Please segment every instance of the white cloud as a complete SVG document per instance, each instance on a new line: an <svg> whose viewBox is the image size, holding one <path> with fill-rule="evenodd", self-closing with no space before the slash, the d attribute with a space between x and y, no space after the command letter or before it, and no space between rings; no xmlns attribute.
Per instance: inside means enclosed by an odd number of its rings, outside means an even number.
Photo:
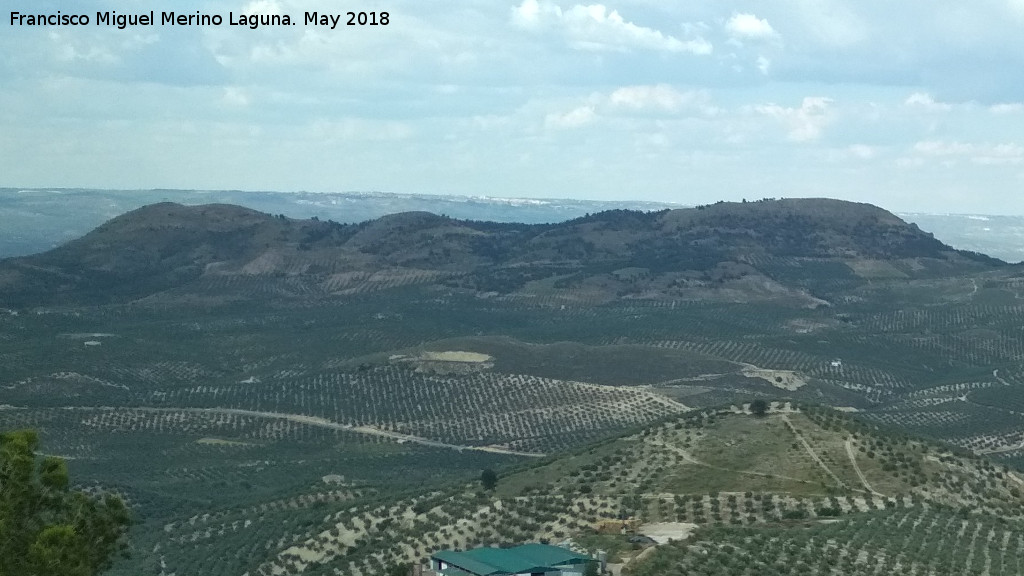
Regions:
<svg viewBox="0 0 1024 576"><path fill-rule="evenodd" d="M313 122L309 130L310 136L327 144L340 141L384 141L405 140L413 136L414 132L411 126L403 122L370 120L361 118L342 118L335 120L321 119Z"/></svg>
<svg viewBox="0 0 1024 576"><path fill-rule="evenodd" d="M839 0L797 0L797 14L804 22L807 34L815 39L822 45L835 48L848 48L864 42L869 36L869 25L862 17L849 8L853 4Z"/></svg>
<svg viewBox="0 0 1024 576"><path fill-rule="evenodd" d="M771 66L771 60L768 58L763 56L759 56L757 60L757 66L760 72L765 75L769 73Z"/></svg>
<svg viewBox="0 0 1024 576"><path fill-rule="evenodd" d="M513 22L518 25L525 28L531 28L540 25L542 17L553 16L557 18L561 16L561 8L546 2L543 6L536 0L524 0L519 6L512 9L513 13Z"/></svg>
<svg viewBox="0 0 1024 576"><path fill-rule="evenodd" d="M1007 6L1012 13L1019 17L1024 18L1024 0L1006 0Z"/></svg>
<svg viewBox="0 0 1024 576"><path fill-rule="evenodd" d="M684 40L665 34L658 30L637 25L624 19L618 11L601 4L577 4L564 11L559 6L545 0L524 0L519 6L512 9L514 24L526 29L537 30L550 26L560 31L570 45L575 49L591 51L629 51L637 49L706 55L713 51L712 45L701 37Z"/></svg>
<svg viewBox="0 0 1024 576"><path fill-rule="evenodd" d="M979 144L940 140L917 141L912 150L922 157L942 158L947 162L964 159L979 165L1015 165L1024 164L1024 146L1012 142L996 144Z"/></svg>
<svg viewBox="0 0 1024 576"><path fill-rule="evenodd" d="M637 85L620 87L608 93L594 92L580 101L567 112L557 112L546 114L544 121L545 127L558 129L575 128L588 124L599 118L630 117L637 121L618 125L640 126L645 120L636 118L633 113L640 113L642 117L695 116L711 119L722 111L712 103L709 93L703 90L680 90L668 84L655 85ZM657 118L649 118L656 122Z"/></svg>
<svg viewBox="0 0 1024 576"><path fill-rule="evenodd" d="M615 90L609 95L609 100L613 105L640 110L651 108L674 112L691 103L696 99L696 94L692 92L681 92L668 85L661 84L657 85L644 85L623 87Z"/></svg>
<svg viewBox="0 0 1024 576"><path fill-rule="evenodd" d="M727 21L725 27L727 32L733 37L738 39L761 40L775 39L778 35L766 19L758 18L756 15L748 13L736 13Z"/></svg>
<svg viewBox="0 0 1024 576"><path fill-rule="evenodd" d="M858 144L854 144L847 148L848 153L853 157L863 160L868 160L874 158L877 154L876 149L868 145Z"/></svg>
<svg viewBox="0 0 1024 576"><path fill-rule="evenodd" d="M105 44L97 38L85 38L81 35L68 34L52 31L47 35L55 51L56 59L68 63L81 62L108 65L118 63L121 59L111 51Z"/></svg>
<svg viewBox="0 0 1024 576"><path fill-rule="evenodd" d="M1024 103L999 103L989 107L989 111L994 114L1012 114L1024 112Z"/></svg>
<svg viewBox="0 0 1024 576"><path fill-rule="evenodd" d="M1015 143L1007 143L991 146L987 146L978 151L970 160L976 164L989 165L1018 165L1024 163L1024 147Z"/></svg>
<svg viewBox="0 0 1024 576"><path fill-rule="evenodd" d="M831 122L832 116L829 110L832 100L824 97L805 97L799 108L783 107L776 104L759 105L752 108L756 112L777 119L788 128L787 136L791 141L804 142L816 140L820 137L825 126Z"/></svg>
<svg viewBox="0 0 1024 576"><path fill-rule="evenodd" d="M944 112L952 109L952 105L936 101L930 94L921 92L915 92L908 97L904 102L905 105L911 107L917 107L934 112Z"/></svg>
<svg viewBox="0 0 1024 576"><path fill-rule="evenodd" d="M222 100L226 105L234 107L244 107L249 105L251 100L246 90L235 86L229 86L224 88L224 92Z"/></svg>
<svg viewBox="0 0 1024 576"><path fill-rule="evenodd" d="M563 114L551 113L546 116L544 124L545 128L554 129L572 129L581 127L591 123L596 119L597 115L593 106L583 105Z"/></svg>
<svg viewBox="0 0 1024 576"><path fill-rule="evenodd" d="M955 156L966 155L972 153L974 149L973 145L954 141L931 140L916 142L912 150L918 153L927 156Z"/></svg>
<svg viewBox="0 0 1024 576"><path fill-rule="evenodd" d="M242 10L241 13L252 15L269 15L282 14L282 8L276 0L253 0L246 5Z"/></svg>

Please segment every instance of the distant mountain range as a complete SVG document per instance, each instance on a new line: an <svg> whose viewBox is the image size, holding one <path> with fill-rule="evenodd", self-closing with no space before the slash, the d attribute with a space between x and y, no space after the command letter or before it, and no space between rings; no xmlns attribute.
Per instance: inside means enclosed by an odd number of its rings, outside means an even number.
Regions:
<svg viewBox="0 0 1024 576"><path fill-rule="evenodd" d="M610 210L551 224L502 223L457 219L428 212L403 212L351 225L315 218L298 220L228 204L189 206L167 202L142 207L110 220L86 235L45 253L0 261L0 295L13 304L101 303L153 297L212 296L208 280L227 277L285 279L290 289L275 291L276 296L310 298L346 295L352 278L377 278L381 287L410 283L433 284L485 294L542 294L556 292L605 301L618 298L761 299L790 299L807 306L827 303L827 285L876 277L918 278L978 272L1005 264L988 256L954 249L889 212L870 205L823 199L791 199L717 204L692 208L660 211ZM220 298L237 299L245 290L218 294Z"/></svg>
<svg viewBox="0 0 1024 576"><path fill-rule="evenodd" d="M424 211L460 219L538 224L559 222L598 212L619 209L649 211L685 207L677 204L650 202L573 200L569 199L529 199L376 193L332 193L148 190L122 191L83 189L44 190L7 188L0 191L0 258L41 252L83 235L111 218L145 205L166 201L187 205L217 203L242 205L259 211L301 219L316 217L341 223L357 223L399 212ZM1024 260L1024 216L996 216L916 213L899 213L900 217L921 227L949 245L1013 262Z"/></svg>

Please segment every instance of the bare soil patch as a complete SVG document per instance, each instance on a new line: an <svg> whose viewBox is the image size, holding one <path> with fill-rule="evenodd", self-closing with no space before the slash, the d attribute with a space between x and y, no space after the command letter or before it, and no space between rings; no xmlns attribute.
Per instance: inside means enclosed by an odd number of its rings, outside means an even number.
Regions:
<svg viewBox="0 0 1024 576"><path fill-rule="evenodd" d="M693 523L677 522L671 523L655 523L645 524L640 527L638 532L652 539L659 544L665 544L673 540L682 540L688 538L697 527L699 526Z"/></svg>
<svg viewBox="0 0 1024 576"><path fill-rule="evenodd" d="M803 376L794 371L765 369L753 365L745 364L741 372L744 376L763 379L778 388L790 391L794 391L808 384Z"/></svg>

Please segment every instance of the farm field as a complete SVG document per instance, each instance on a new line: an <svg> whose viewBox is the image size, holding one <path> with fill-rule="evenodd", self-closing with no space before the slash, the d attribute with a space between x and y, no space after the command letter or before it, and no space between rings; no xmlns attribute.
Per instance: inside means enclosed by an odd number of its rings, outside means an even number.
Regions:
<svg viewBox="0 0 1024 576"><path fill-rule="evenodd" d="M211 307L205 315L182 318L174 307L132 306L58 309L0 317L0 354L5 359L0 428L39 428L47 452L68 458L73 473L83 484L121 491L138 512L131 558L115 566L114 573L157 573L173 565L179 573L240 574L266 565L308 574L345 560L360 565L362 556L321 544L315 562L292 558L284 551L332 533L322 519L341 510L391 503L412 486L466 482L485 468L507 469L700 409L756 399L829 405L855 410L859 420L946 441L1016 468L1024 446L1016 391L1024 390L1018 355L1023 307L969 302L868 310L858 301L842 311L727 304L700 306L639 301L583 306L542 301L485 299L426 287L401 287L322 306ZM817 466L803 448L754 442L784 439L788 428L776 419L770 433L748 431L735 439L711 431L704 447L684 448L696 438L672 440L685 447L658 471L651 467L642 493L700 494L757 492L799 499L831 496L820 490L821 483L864 493L839 440L821 453L832 474ZM652 520L689 523L716 518L711 501L677 503L674 498L650 506ZM802 467L792 481L755 455L785 449L786 459ZM566 536L584 529L577 524L554 522L547 531L510 532L506 539ZM640 480L629 476L610 488L594 485L590 497L620 498ZM889 497L908 487L880 477L870 482L872 490ZM711 474L673 473L669 464L699 460ZM467 530L462 540L435 535L421 547L475 543ZM400 548L379 557L380 562L410 561L409 549ZM445 361L454 350L488 360L477 362ZM775 374L800 377L799 388L775 381ZM726 458L731 442L747 452ZM982 291L981 303L1000 296ZM195 548L188 555L170 542ZM558 500L551 509L575 504Z"/></svg>

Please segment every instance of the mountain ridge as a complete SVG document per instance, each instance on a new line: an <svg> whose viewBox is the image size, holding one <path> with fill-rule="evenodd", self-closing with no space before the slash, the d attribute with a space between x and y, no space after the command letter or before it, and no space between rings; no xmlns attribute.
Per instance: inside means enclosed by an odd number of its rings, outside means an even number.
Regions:
<svg viewBox="0 0 1024 576"><path fill-rule="evenodd" d="M605 211L555 224L520 224L459 220L422 211L398 213L352 225L316 219L296 220L226 204L188 206L172 203L152 204L118 216L80 238L42 254L0 261L0 294L16 303L50 303L58 293L61 300L97 303L144 298L213 275L298 277L323 286L322 280L338 274L379 272L430 273L433 281L457 288L503 293L521 291L532 282L552 278L562 282L555 290L584 285L586 290L611 293L670 295L676 287L705 289L753 275L779 281L764 264L772 259L921 261L907 268L942 274L990 269L1005 264L997 259L949 247L915 226L876 206L828 199L786 199L736 203L720 203L692 208L646 212L626 210ZM624 283L619 270L635 270L634 278Z"/></svg>

